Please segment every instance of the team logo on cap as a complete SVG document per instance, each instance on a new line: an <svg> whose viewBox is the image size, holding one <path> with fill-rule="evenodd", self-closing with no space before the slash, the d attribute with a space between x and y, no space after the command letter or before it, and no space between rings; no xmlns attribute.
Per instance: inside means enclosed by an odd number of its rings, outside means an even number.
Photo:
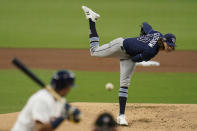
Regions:
<svg viewBox="0 0 197 131"><path fill-rule="evenodd" d="M172 42L175 43L176 41L176 39L174 38L172 38Z"/></svg>

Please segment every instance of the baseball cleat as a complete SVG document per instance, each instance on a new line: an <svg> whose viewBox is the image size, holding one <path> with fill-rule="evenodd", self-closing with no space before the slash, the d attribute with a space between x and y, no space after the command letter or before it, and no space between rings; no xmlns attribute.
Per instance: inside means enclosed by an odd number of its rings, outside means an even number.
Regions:
<svg viewBox="0 0 197 131"><path fill-rule="evenodd" d="M124 114L120 115L117 117L117 124L123 126L128 126L128 122L127 122Z"/></svg>
<svg viewBox="0 0 197 131"><path fill-rule="evenodd" d="M82 8L84 12L87 19L91 19L93 22L97 22L96 21L100 16L100 15L96 13L89 8L85 6L82 6Z"/></svg>

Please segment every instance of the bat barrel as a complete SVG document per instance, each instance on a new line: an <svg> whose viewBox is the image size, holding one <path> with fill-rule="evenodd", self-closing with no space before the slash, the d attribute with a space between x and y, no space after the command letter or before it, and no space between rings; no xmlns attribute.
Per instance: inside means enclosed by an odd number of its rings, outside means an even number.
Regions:
<svg viewBox="0 0 197 131"><path fill-rule="evenodd" d="M42 87L45 87L44 81L43 83L37 76L32 73L32 71L27 68L19 59L15 58L12 60L12 63L19 69L23 72L34 81L39 85Z"/></svg>

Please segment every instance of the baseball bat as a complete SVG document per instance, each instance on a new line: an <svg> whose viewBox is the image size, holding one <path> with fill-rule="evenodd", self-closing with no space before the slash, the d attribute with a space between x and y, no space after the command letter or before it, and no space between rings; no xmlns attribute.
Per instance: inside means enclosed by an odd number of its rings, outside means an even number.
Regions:
<svg viewBox="0 0 197 131"><path fill-rule="evenodd" d="M65 98L61 97L59 94L54 91L54 89L49 86L46 86L43 81L42 81L29 69L28 68L28 67L23 64L19 59L15 58L12 61L13 64L24 73L30 78L34 81L40 86L43 88L44 88L57 100L61 103L64 104L68 104ZM71 106L69 110L68 109L70 115L71 114L74 112L75 108ZM79 115L79 120L83 119L82 118L82 114Z"/></svg>
<svg viewBox="0 0 197 131"><path fill-rule="evenodd" d="M12 62L13 64L24 73L31 79L35 82L40 86L43 88L44 88L48 91L49 91L52 96L56 99L63 104L64 104L66 103L66 99L63 98L58 94L50 87L45 85L44 82L39 79L31 70L27 68L28 67L24 65L19 59L15 58L12 60Z"/></svg>
<svg viewBox="0 0 197 131"><path fill-rule="evenodd" d="M40 86L44 88L45 86L44 82L39 79L34 73L33 75L33 72L26 67L21 61L16 58L15 57L12 61L13 64L19 69L23 72L28 76Z"/></svg>

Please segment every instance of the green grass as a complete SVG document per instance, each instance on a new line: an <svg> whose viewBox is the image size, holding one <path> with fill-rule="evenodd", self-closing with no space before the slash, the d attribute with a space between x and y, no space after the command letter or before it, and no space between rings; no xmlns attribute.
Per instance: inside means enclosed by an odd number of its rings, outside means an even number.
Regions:
<svg viewBox="0 0 197 131"><path fill-rule="evenodd" d="M196 35L197 25L196 27L197 19L196 15L197 13L197 0L87 0L85 1L79 0L10 0L0 0L0 47L37 48L89 48L88 41L88 22L85 20L84 15L81 9L81 5L86 5L94 9L101 14L101 19L97 22L99 35L102 43L105 43L117 37L134 37L138 35L140 30L139 25L144 21L149 22L155 29L165 33L171 32L177 35L177 39L178 49L183 50L197 50L197 42Z"/></svg>
<svg viewBox="0 0 197 131"><path fill-rule="evenodd" d="M137 103L193 103L197 104L197 93L196 82L197 74L193 73L135 73L133 77L131 86L129 89L129 93L128 102ZM77 81L76 79L77 88L72 89L70 93L67 98L69 102L118 102L119 77L119 73L115 72L106 72L108 73L100 72L86 72L76 71ZM40 88L23 74L17 70L0 70L0 105L0 113L3 113L19 111L24 105L29 97ZM55 72L51 70L33 70L47 83L48 83L52 74ZM115 89L111 91L106 91L104 87L106 82L111 82L115 84Z"/></svg>

